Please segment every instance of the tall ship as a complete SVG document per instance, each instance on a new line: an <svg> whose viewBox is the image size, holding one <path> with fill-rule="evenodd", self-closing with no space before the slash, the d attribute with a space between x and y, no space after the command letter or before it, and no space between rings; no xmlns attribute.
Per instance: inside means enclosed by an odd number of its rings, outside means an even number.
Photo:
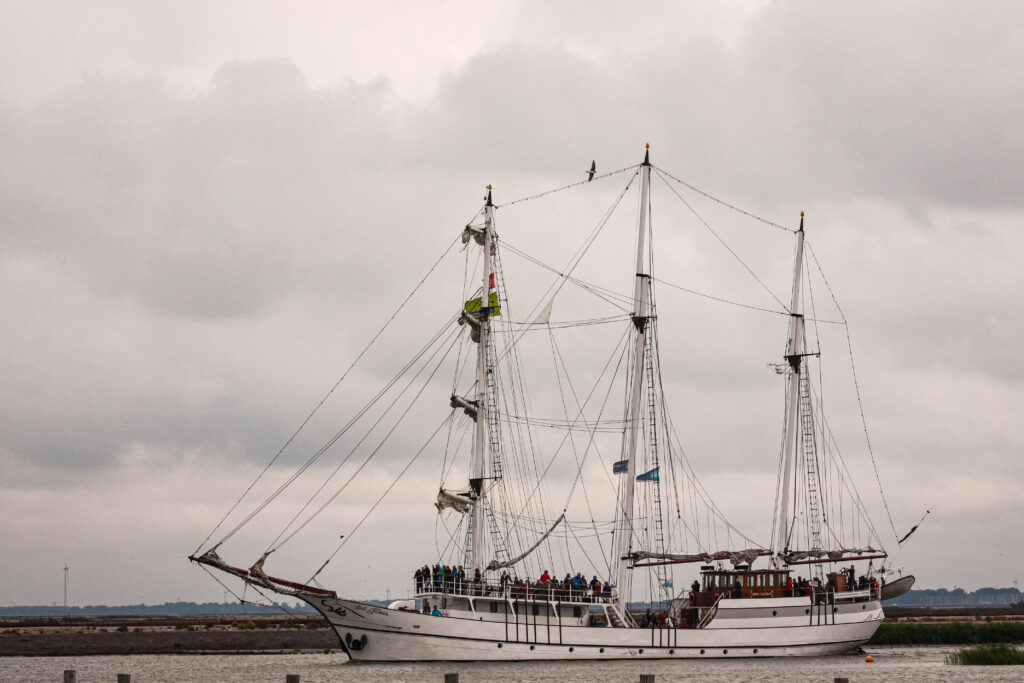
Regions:
<svg viewBox="0 0 1024 683"><path fill-rule="evenodd" d="M223 583L240 581L241 599L282 596L307 602L331 624L349 658L360 661L535 660L813 656L848 652L869 640L884 619L882 600L909 590L913 576L891 580L895 571L853 479L877 478L877 468L848 465L824 412L817 325L847 325L813 308L810 274L829 286L805 240L803 212L793 226L772 223L703 192L651 163L649 145L640 164L597 176L594 163L580 182L499 205L489 185L482 206L413 291L416 296L445 259L461 264L461 276L441 288L452 298L436 330L400 337L411 353L362 405L341 378L189 558ZM772 522L769 542L758 542L731 523L702 484L679 435L702 429L690 419L674 424L665 393L691 389L662 374L662 365L698 369L699 362L676 363L659 340L659 315L686 316L685 310L659 308L655 290L662 285L726 304L744 304L680 287L656 272L651 178L681 202L762 287L769 288L684 197L687 190L794 241L789 297L776 297L777 340L786 343L769 367L780 381L782 431L763 434L764 448L747 459L778 462L775 492L749 484L744 506ZM416 504L391 493L414 465L440 469L440 486L422 505L421 535L435 539L436 552L408 567L408 595L381 605L353 599L323 583L325 569L354 553L368 575L411 559L396 547L372 554L347 545L372 523L387 529L389 506ZM544 243L580 243L568 261L555 265L499 238L496 214L508 210L608 186L620 180L609 204L593 209L593 228L583 237L562 214L542 231ZM264 565L344 501L374 489L366 510L329 520L315 542L333 539L310 577L281 578ZM238 540L266 518L285 525L249 565L226 561L234 547L254 548ZM347 400L343 425L306 447L302 430L339 394ZM502 256L510 254L535 270L518 281L529 294L518 294ZM601 239L617 239L589 276L581 266ZM405 300L356 361L408 308ZM545 215L542 209L522 218L534 231ZM729 344L765 345L764 340L730 338ZM692 334L711 336L716 331L698 322ZM632 234L602 237L620 223ZM287 453L305 448L300 458L285 466ZM626 255L616 268L608 253Z"/></svg>

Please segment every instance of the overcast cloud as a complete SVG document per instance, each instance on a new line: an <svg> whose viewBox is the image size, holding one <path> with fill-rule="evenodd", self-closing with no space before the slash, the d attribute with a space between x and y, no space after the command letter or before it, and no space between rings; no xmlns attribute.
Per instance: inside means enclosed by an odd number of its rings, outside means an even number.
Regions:
<svg viewBox="0 0 1024 683"><path fill-rule="evenodd" d="M782 223L808 213L808 235L848 318L873 445L896 525L903 532L928 508L934 514L898 559L925 587L1009 585L1020 578L1024 440L1018 428L1024 409L1024 123L1024 7L1017 3L740 3L708 8L704 2L666 12L655 3L427 3L264 3L4 2L0 44L0 281L0 571L6 578L2 604L59 601L64 562L72 566L74 604L221 598L221 589L184 560L241 490L272 456L479 206L484 185L495 183L498 202L578 180L592 158L605 171L638 163L648 141L657 165L725 199ZM708 489L735 523L766 539L781 405L764 407L779 385L763 368L782 348L785 327L772 315L714 311L706 302L661 290L662 337L673 340L665 368L676 421ZM426 456L396 490L386 518L372 518L358 552L390 557L371 574L359 557L341 559L326 582L365 598L406 591L410 569L435 557L431 501L440 465ZM656 213L663 278L765 307L773 301L720 252L698 225ZM563 264L615 192L597 208L567 200L558 210L583 221L545 239L539 214L498 211L503 238L533 253L550 247L549 263ZM700 206L778 294L786 291L792 245L785 233L741 227L735 216L706 203ZM413 349L401 336L351 378L317 435L381 383ZM391 478L385 470L331 513L339 526L360 515ZM847 395L831 418L864 457L856 406ZM427 331L440 324L445 281L410 314ZM858 479L880 529L889 528L869 463L862 458ZM822 338L840 376L850 371L841 327ZM312 541L295 553L302 573L326 553ZM255 560L256 542L237 549L238 563ZM605 357L581 351L574 363L599 366ZM657 202L675 201L656 179ZM763 334L771 346L750 348Z"/></svg>

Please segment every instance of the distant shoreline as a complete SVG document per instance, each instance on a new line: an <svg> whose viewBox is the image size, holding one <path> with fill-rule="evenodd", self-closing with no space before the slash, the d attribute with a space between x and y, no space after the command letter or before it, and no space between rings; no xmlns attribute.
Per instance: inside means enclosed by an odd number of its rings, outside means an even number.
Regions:
<svg viewBox="0 0 1024 683"><path fill-rule="evenodd" d="M230 619L130 619L79 619L65 622L52 619L25 619L0 621L0 657L33 656L69 656L167 654L278 654L300 652L341 652L341 644L336 634L320 616L285 619L254 616L250 618Z"/></svg>

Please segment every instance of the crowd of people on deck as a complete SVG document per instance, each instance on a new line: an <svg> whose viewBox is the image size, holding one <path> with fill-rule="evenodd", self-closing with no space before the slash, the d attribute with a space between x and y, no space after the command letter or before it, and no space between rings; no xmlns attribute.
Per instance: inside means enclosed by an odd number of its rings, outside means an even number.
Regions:
<svg viewBox="0 0 1024 683"><path fill-rule="evenodd" d="M807 580L799 576L795 582L790 576L786 582L786 596L812 595L816 592L826 591L832 593L841 592L835 575L830 575L823 588L820 579ZM855 568L852 564L848 569L842 569L837 573L845 575L845 591L861 591L870 590L872 594L878 594L880 587L877 579L863 575L857 577Z"/></svg>
<svg viewBox="0 0 1024 683"><path fill-rule="evenodd" d="M688 628L686 621L682 618L675 620L664 611L656 613L650 608L647 608L645 614L641 616L640 623L640 628L666 628L670 629L675 628L684 629Z"/></svg>
<svg viewBox="0 0 1024 683"><path fill-rule="evenodd" d="M416 570L414 576L417 593L440 592L470 595L501 595L519 599L541 599L584 602L601 602L611 600L614 587L606 581L602 581L595 575L589 582L582 572L566 573L564 579L558 580L544 570L537 580L522 579L504 569L497 584L485 582L479 568L475 569L471 577L463 567L436 564L431 567L426 565Z"/></svg>

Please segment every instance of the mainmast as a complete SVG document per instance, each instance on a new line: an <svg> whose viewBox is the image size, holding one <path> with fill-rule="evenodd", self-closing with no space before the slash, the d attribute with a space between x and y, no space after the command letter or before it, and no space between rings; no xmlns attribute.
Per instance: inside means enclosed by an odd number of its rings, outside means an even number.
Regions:
<svg viewBox="0 0 1024 683"><path fill-rule="evenodd" d="M783 565L783 558L789 549L793 509L790 501L794 464L799 446L798 425L800 421L800 386L804 361L804 318L800 311L800 302L804 237L803 212L801 212L800 228L797 232L795 261L791 297L789 335L785 358L788 364L789 385L787 391L788 403L785 418L783 466L776 527L777 536L773 541L774 561L777 567Z"/></svg>
<svg viewBox="0 0 1024 683"><path fill-rule="evenodd" d="M484 518L485 495L483 486L487 447L487 428L489 412L488 397L488 374L491 370L488 365L489 321L491 314L491 303L492 270L491 261L493 245L494 206L489 184L488 193L484 209L482 289L479 312L479 334L476 391L476 421L469 473L470 496L473 502L469 517L466 535L464 566L470 572L479 567L483 558Z"/></svg>
<svg viewBox="0 0 1024 683"><path fill-rule="evenodd" d="M619 605L623 611L628 601L627 589L627 574L633 536L632 525L638 439L641 430L640 416L646 346L650 305L650 275L646 273L644 263L645 239L648 228L650 169L648 144L641 170L641 200L638 230L632 321L635 327L632 379L630 394L630 413L623 444L624 465L619 469L621 478L619 504L616 517L613 561L617 564L616 585L619 592Z"/></svg>

